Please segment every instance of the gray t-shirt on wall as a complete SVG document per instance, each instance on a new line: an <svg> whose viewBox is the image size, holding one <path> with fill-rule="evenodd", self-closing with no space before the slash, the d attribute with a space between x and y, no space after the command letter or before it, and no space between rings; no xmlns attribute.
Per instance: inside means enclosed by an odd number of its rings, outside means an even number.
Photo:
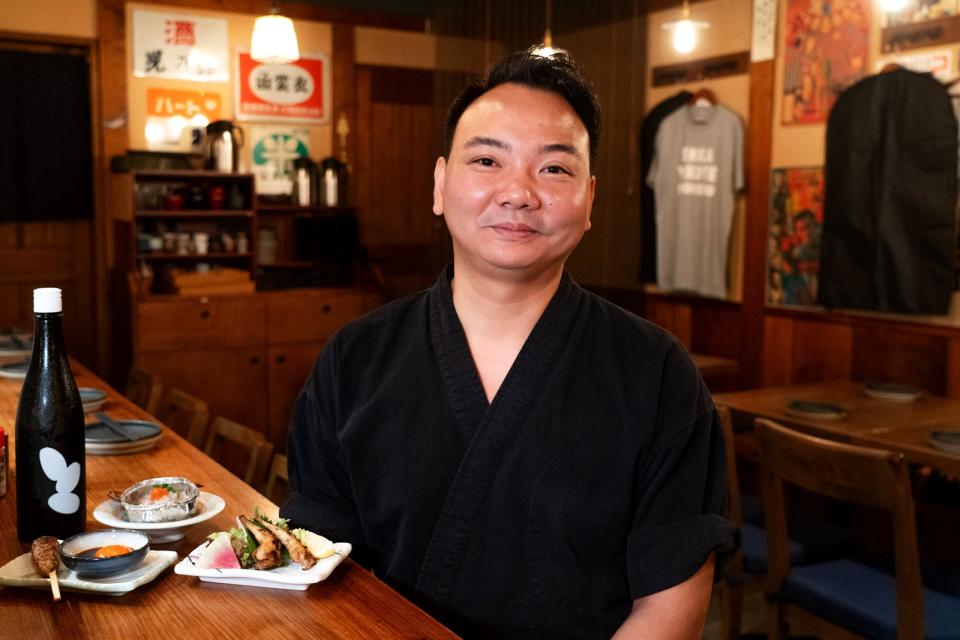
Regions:
<svg viewBox="0 0 960 640"><path fill-rule="evenodd" d="M734 211L735 193L743 187L743 128L738 116L722 105L696 104L678 109L661 123L656 139L654 159L646 182L655 191L657 232L657 283L659 288L669 291L689 291L712 297L727 297L727 261L730 230Z"/></svg>

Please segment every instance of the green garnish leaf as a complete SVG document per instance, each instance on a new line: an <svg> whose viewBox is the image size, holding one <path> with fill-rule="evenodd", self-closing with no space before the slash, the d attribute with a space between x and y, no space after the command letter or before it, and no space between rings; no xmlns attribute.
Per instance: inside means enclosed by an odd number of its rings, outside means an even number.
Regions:
<svg viewBox="0 0 960 640"><path fill-rule="evenodd" d="M289 519L277 517L275 520L270 518L261 512L257 506L254 511L254 520L262 520L274 525L282 529L288 529L288 525Z"/></svg>

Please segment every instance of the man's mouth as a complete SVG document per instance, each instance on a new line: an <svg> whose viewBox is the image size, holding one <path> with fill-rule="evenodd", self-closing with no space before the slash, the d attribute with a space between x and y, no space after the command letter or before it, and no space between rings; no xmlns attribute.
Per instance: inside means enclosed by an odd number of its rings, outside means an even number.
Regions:
<svg viewBox="0 0 960 640"><path fill-rule="evenodd" d="M523 233L533 233L537 231L528 225L520 223L504 222L495 225L491 225L492 228L506 232Z"/></svg>

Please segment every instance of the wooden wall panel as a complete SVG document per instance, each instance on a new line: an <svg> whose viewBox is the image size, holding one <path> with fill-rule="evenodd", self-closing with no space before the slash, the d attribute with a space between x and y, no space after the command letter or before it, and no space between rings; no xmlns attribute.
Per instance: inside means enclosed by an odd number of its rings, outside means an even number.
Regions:
<svg viewBox="0 0 960 640"><path fill-rule="evenodd" d="M646 305L646 319L665 329L677 337L688 350L692 349L692 308L690 304L680 303L661 299L649 298Z"/></svg>
<svg viewBox="0 0 960 640"><path fill-rule="evenodd" d="M739 309L725 306L717 306L692 307L691 336L691 349L695 352L735 359L739 356L740 340L746 337L741 334L740 329Z"/></svg>
<svg viewBox="0 0 960 640"><path fill-rule="evenodd" d="M960 397L960 338L952 338L948 340L946 380L944 394L950 397Z"/></svg>
<svg viewBox="0 0 960 640"><path fill-rule="evenodd" d="M851 372L852 331L849 325L827 323L811 321L795 320L793 329L794 337L792 382L797 383L831 380L850 380Z"/></svg>
<svg viewBox="0 0 960 640"><path fill-rule="evenodd" d="M779 386L791 384L793 378L794 322L793 318L785 318L773 316L766 316L764 324L764 333L761 378L761 386Z"/></svg>
<svg viewBox="0 0 960 640"><path fill-rule="evenodd" d="M947 369L948 343L944 337L913 333L891 328L875 328L861 325L854 330L852 378L861 381L870 380L900 382L917 386L937 395L945 394L947 386Z"/></svg>

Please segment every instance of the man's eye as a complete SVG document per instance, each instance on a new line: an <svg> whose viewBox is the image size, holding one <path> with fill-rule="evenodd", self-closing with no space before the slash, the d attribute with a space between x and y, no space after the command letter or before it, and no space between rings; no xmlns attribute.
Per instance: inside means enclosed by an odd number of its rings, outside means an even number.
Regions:
<svg viewBox="0 0 960 640"><path fill-rule="evenodd" d="M551 165L544 168L545 171L550 174L562 174L571 175L571 173L563 167L555 165Z"/></svg>
<svg viewBox="0 0 960 640"><path fill-rule="evenodd" d="M474 160L474 163L484 167L492 167L497 166L495 162L492 158L486 157L482 157Z"/></svg>

